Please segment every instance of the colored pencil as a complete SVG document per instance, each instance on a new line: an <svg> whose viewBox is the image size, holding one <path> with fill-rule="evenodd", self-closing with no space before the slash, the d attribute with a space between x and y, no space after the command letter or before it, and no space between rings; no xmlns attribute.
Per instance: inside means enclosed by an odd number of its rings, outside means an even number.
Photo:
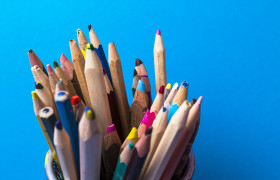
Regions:
<svg viewBox="0 0 280 180"><path fill-rule="evenodd" d="M143 136L136 144L132 154L125 174L124 179L132 180L137 178L139 175L146 159L148 153L150 149L150 145L151 135L153 129L152 126L148 128Z"/></svg>
<svg viewBox="0 0 280 180"><path fill-rule="evenodd" d="M84 55L85 58L85 56L86 45L89 43L86 37L83 32L79 29L77 29L77 35L79 46L79 47Z"/></svg>
<svg viewBox="0 0 280 180"><path fill-rule="evenodd" d="M56 84L58 83L59 79L55 73L52 68L49 64L47 64L47 68L48 74L50 76L48 76L52 92L52 94L55 94L56 88Z"/></svg>
<svg viewBox="0 0 280 180"><path fill-rule="evenodd" d="M84 103L82 101L79 96L75 95L77 96L73 96L71 99L72 104L74 112L75 118L77 123L79 123L84 112L86 107Z"/></svg>
<svg viewBox="0 0 280 180"><path fill-rule="evenodd" d="M162 175L161 179L165 179L167 180L171 179L172 175L173 175L176 168L184 152L187 147L195 129L195 128L199 114L201 104L202 100L202 97L200 97L190 110L187 119L183 132L169 161Z"/></svg>
<svg viewBox="0 0 280 180"><path fill-rule="evenodd" d="M74 156L73 158L73 153L69 136L64 129L60 121L56 121L54 131L54 144L56 148L57 154L59 158L60 162L60 166L62 170L63 175L65 180L76 180L78 179L77 172L75 165Z"/></svg>
<svg viewBox="0 0 280 180"><path fill-rule="evenodd" d="M80 179L83 180L89 180L94 179L99 180L100 178L100 167L101 161L102 143L102 139L103 135L102 128L100 122L94 112L91 108L87 107L81 120L79 124L80 150L80 158L81 174Z"/></svg>
<svg viewBox="0 0 280 180"><path fill-rule="evenodd" d="M65 86L62 80L63 79L59 79L59 81L57 82L55 91L56 93L62 91L67 91Z"/></svg>
<svg viewBox="0 0 280 180"><path fill-rule="evenodd" d="M100 61L101 61L102 66L105 70L111 83L112 83L112 79L108 63L103 49L102 45L97 36L91 25L88 25L89 32L90 42L93 46L98 56Z"/></svg>
<svg viewBox="0 0 280 180"><path fill-rule="evenodd" d="M129 134L123 143L120 149L120 155L124 149L130 142L135 145L137 143L138 139L138 132L136 128L137 127L133 127L130 132Z"/></svg>
<svg viewBox="0 0 280 180"><path fill-rule="evenodd" d="M137 132L138 130L138 136L139 140L141 137L145 132L148 121L149 115L150 115L150 111L148 108L139 126Z"/></svg>
<svg viewBox="0 0 280 180"><path fill-rule="evenodd" d="M173 115L178 109L185 100L187 99L188 91L189 84L185 81L184 80L181 84L180 88L179 89L174 98L172 106L170 108L169 115L168 113L167 125L168 125Z"/></svg>
<svg viewBox="0 0 280 180"><path fill-rule="evenodd" d="M79 137L77 124L75 119L70 97L68 92L66 91L61 91L57 93L56 93L54 97L59 114L61 122L66 131L70 138L72 148L78 175L79 177Z"/></svg>
<svg viewBox="0 0 280 180"><path fill-rule="evenodd" d="M110 108L111 115L112 119L112 121L117 130L119 136L122 142L124 140L122 127L120 118L119 113L117 107L115 94L109 79L104 69L103 70L103 74L106 90L107 95Z"/></svg>
<svg viewBox="0 0 280 180"><path fill-rule="evenodd" d="M159 90L153 103L151 107L151 112L155 112L153 113L158 114L159 111L163 105L164 101L164 91L165 87L163 84L159 89Z"/></svg>
<svg viewBox="0 0 280 180"><path fill-rule="evenodd" d="M69 79L70 79L75 90L77 94L82 100L84 103L85 101L83 95L78 79L76 72L73 65L63 53L60 58L61 67L64 72L68 78Z"/></svg>
<svg viewBox="0 0 280 180"><path fill-rule="evenodd" d="M59 78L60 79L62 79L62 81L64 84L71 97L76 95L76 92L70 80L58 64L54 59L53 63L55 71L55 72Z"/></svg>
<svg viewBox="0 0 280 180"><path fill-rule="evenodd" d="M152 104L151 92L151 88L149 80L147 71L143 63L140 59L136 58L138 59L136 59L135 68L137 72L141 77L141 80L144 81L146 89L146 93L148 94L148 98L149 102L148 106L149 110Z"/></svg>
<svg viewBox="0 0 280 180"><path fill-rule="evenodd" d="M134 69L133 80L132 89L133 97L134 97L138 82L141 78L141 76L139 76L136 70L137 69Z"/></svg>
<svg viewBox="0 0 280 180"><path fill-rule="evenodd" d="M109 57L109 59L110 69L112 77L112 86L113 84L115 94L117 107L119 114L121 122L121 124L123 132L122 136L125 137L128 135L131 127L131 121L130 108L128 102L125 86L123 74L120 58L117 51L114 43L109 43L109 48L108 46L109 52L108 51Z"/></svg>
<svg viewBox="0 0 280 180"><path fill-rule="evenodd" d="M59 119L58 111L57 110L53 97L52 93L45 88L44 87L40 82L35 82L35 90L38 95L43 102L47 107L52 107L56 116L57 119Z"/></svg>
<svg viewBox="0 0 280 180"><path fill-rule="evenodd" d="M112 124L112 119L111 115L110 108L106 91L105 82L104 82L102 66L94 49L92 45L88 43L86 53L86 59L85 74L88 90L90 97L92 108L94 109L96 118L100 123L101 124L103 129L103 133L105 133L108 126Z"/></svg>
<svg viewBox="0 0 280 180"><path fill-rule="evenodd" d="M52 92L48 76L43 72L41 68L40 68L36 65L34 65L31 69L35 81L39 81L49 92Z"/></svg>
<svg viewBox="0 0 280 180"><path fill-rule="evenodd" d="M163 107L162 107L160 111L156 117L152 126L153 128L153 130L151 140L150 150L147 157L140 174L139 179L143 179L147 169L154 154L163 135L165 131L167 122L167 117L170 106L169 104L168 104Z"/></svg>
<svg viewBox="0 0 280 180"><path fill-rule="evenodd" d="M177 82L173 85L172 89L169 94L167 98L165 99L164 104L165 106L168 102L168 104L172 105L172 102L178 91L179 87Z"/></svg>
<svg viewBox="0 0 280 180"><path fill-rule="evenodd" d="M167 80L166 69L166 65L165 50L161 34L160 30L158 29L156 33L155 41L154 46L154 59L155 73L156 89L157 93L159 89L162 85L166 86Z"/></svg>
<svg viewBox="0 0 280 180"><path fill-rule="evenodd" d="M141 80L139 80L138 83L134 98L133 99L131 111L131 126L133 127L137 127L139 126L142 119L145 114L145 113L148 108L148 97L146 91L145 85L143 81Z"/></svg>
<svg viewBox="0 0 280 180"><path fill-rule="evenodd" d="M186 122L190 108L190 105L188 105L186 100L180 107L176 113L173 116L162 137L151 161L147 169L144 179L151 179L156 180L160 179L161 176L170 158L176 147L176 145L180 139L184 129L184 126Z"/></svg>
<svg viewBox="0 0 280 180"><path fill-rule="evenodd" d="M130 142L128 143L130 144L128 144L120 155L118 161L116 168L114 173L113 180L123 180L126 170L132 154L134 148L134 144Z"/></svg>
<svg viewBox="0 0 280 180"><path fill-rule="evenodd" d="M82 93L83 97L85 101L84 101L87 106L91 106L91 104L88 89L86 80L84 72L85 68L85 61L84 57L77 44L75 40L71 39L69 43L70 44L70 48L73 64L79 83Z"/></svg>
<svg viewBox="0 0 280 180"><path fill-rule="evenodd" d="M121 145L122 145L114 124L111 125L107 127L106 135L104 137L104 149L103 158L105 169L106 174L105 175L105 179L108 180L112 180L117 163Z"/></svg>
<svg viewBox="0 0 280 180"><path fill-rule="evenodd" d="M40 60L32 49L29 49L28 55L31 67L32 67L36 65L41 69L42 69L45 74L48 75L48 74L41 60Z"/></svg>
<svg viewBox="0 0 280 180"><path fill-rule="evenodd" d="M164 93L164 100L166 100L171 90L171 85L169 82L166 86Z"/></svg>

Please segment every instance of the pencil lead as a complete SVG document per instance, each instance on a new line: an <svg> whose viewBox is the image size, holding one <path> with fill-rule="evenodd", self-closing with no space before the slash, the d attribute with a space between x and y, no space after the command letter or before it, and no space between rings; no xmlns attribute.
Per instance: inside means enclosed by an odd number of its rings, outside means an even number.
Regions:
<svg viewBox="0 0 280 180"><path fill-rule="evenodd" d="M35 89L43 89L43 88L42 84L38 81L36 82L35 83Z"/></svg>
<svg viewBox="0 0 280 180"><path fill-rule="evenodd" d="M65 92L64 91L60 91L60 93L59 91L57 95L60 96L64 96L65 94Z"/></svg>
<svg viewBox="0 0 280 180"><path fill-rule="evenodd" d="M179 88L177 81L173 86L172 89L175 90Z"/></svg>
<svg viewBox="0 0 280 180"><path fill-rule="evenodd" d="M94 48L92 44L88 43L86 47L88 49L94 50Z"/></svg>
<svg viewBox="0 0 280 180"><path fill-rule="evenodd" d="M31 49L30 48L28 53L33 53L33 50Z"/></svg>
<svg viewBox="0 0 280 180"><path fill-rule="evenodd" d="M146 90L145 83L141 80L139 80L137 86L137 90L146 92Z"/></svg>
<svg viewBox="0 0 280 180"><path fill-rule="evenodd" d="M79 29L77 29L77 34L82 34L81 30Z"/></svg>
<svg viewBox="0 0 280 180"><path fill-rule="evenodd" d="M71 100L72 104L72 105L76 105L81 102L81 100L79 96L78 95L72 96Z"/></svg>
<svg viewBox="0 0 280 180"><path fill-rule="evenodd" d="M54 60L53 59L53 64L55 69L59 66L57 62Z"/></svg>
<svg viewBox="0 0 280 180"><path fill-rule="evenodd" d="M106 135L116 130L115 125L113 123L112 125L108 126L106 133Z"/></svg>
<svg viewBox="0 0 280 180"><path fill-rule="evenodd" d="M134 144L130 142L129 143L128 145L130 149L133 149L134 148Z"/></svg>
<svg viewBox="0 0 280 180"><path fill-rule="evenodd" d="M88 107L87 107L85 111L86 115L86 117L90 120L94 120L95 119L95 115L92 109Z"/></svg>
<svg viewBox="0 0 280 180"><path fill-rule="evenodd" d="M146 136L151 134L152 133L152 129L153 129L151 125L145 132L145 134Z"/></svg>
<svg viewBox="0 0 280 180"><path fill-rule="evenodd" d="M141 123L143 124L147 124L150 113L149 109L148 108L143 118Z"/></svg>
<svg viewBox="0 0 280 180"><path fill-rule="evenodd" d="M47 64L47 70L49 74L53 72L53 70L51 66L49 65L51 64Z"/></svg>
<svg viewBox="0 0 280 180"><path fill-rule="evenodd" d="M184 80L181 85L183 85L185 88L189 86L189 85L186 80Z"/></svg>
<svg viewBox="0 0 280 180"><path fill-rule="evenodd" d="M43 111L44 113L48 113L49 111L49 109L48 108L44 108Z"/></svg>
<svg viewBox="0 0 280 180"><path fill-rule="evenodd" d="M133 96L133 98L136 90L135 88L132 88Z"/></svg>
<svg viewBox="0 0 280 180"><path fill-rule="evenodd" d="M62 123L60 121L56 121L55 126L58 130L62 130Z"/></svg>
<svg viewBox="0 0 280 180"><path fill-rule="evenodd" d="M171 88L171 84L169 82L166 86L166 89L170 89Z"/></svg>
<svg viewBox="0 0 280 180"><path fill-rule="evenodd" d="M136 66L138 66L144 63L138 58L136 60Z"/></svg>
<svg viewBox="0 0 280 180"><path fill-rule="evenodd" d="M90 25L88 25L88 29L91 30L92 26Z"/></svg>
<svg viewBox="0 0 280 180"><path fill-rule="evenodd" d="M168 102L165 106L164 104L164 108L166 109L164 112L167 110L169 110L171 106Z"/></svg>
<svg viewBox="0 0 280 180"><path fill-rule="evenodd" d="M66 61L67 60L66 56L62 53L62 55L60 57L60 62L62 66Z"/></svg>
<svg viewBox="0 0 280 180"><path fill-rule="evenodd" d="M164 92L165 87L166 86L162 85L159 90L159 94L163 94Z"/></svg>
<svg viewBox="0 0 280 180"><path fill-rule="evenodd" d="M201 95L196 102L199 106L201 105L203 97Z"/></svg>
<svg viewBox="0 0 280 180"><path fill-rule="evenodd" d="M159 28L156 33L157 35L161 35L161 32Z"/></svg>
<svg viewBox="0 0 280 180"><path fill-rule="evenodd" d="M133 127L128 136L127 135L127 139L138 139L138 132L136 128L137 127Z"/></svg>
<svg viewBox="0 0 280 180"><path fill-rule="evenodd" d="M62 79L59 79L58 84L61 84L62 83Z"/></svg>
<svg viewBox="0 0 280 180"><path fill-rule="evenodd" d="M35 92L37 91L33 91L31 92L32 96L32 99L38 99L39 97L37 93Z"/></svg>
<svg viewBox="0 0 280 180"><path fill-rule="evenodd" d="M133 77L134 77L138 74L135 68L134 71Z"/></svg>

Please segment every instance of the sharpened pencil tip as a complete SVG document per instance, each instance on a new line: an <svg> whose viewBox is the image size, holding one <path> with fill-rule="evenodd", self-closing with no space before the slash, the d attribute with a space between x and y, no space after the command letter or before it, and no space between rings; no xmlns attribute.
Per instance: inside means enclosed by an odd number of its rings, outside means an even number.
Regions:
<svg viewBox="0 0 280 180"><path fill-rule="evenodd" d="M134 144L130 142L129 142L128 146L131 150L132 149L134 148Z"/></svg>
<svg viewBox="0 0 280 180"><path fill-rule="evenodd" d="M137 127L133 127L128 136L127 135L127 139L138 139L138 132L136 128Z"/></svg>
<svg viewBox="0 0 280 180"><path fill-rule="evenodd" d="M51 66L49 65L51 64L47 64L47 70L49 74L53 72L53 70Z"/></svg>
<svg viewBox="0 0 280 180"><path fill-rule="evenodd" d="M60 121L56 121L55 126L58 130L62 130L62 125Z"/></svg>
<svg viewBox="0 0 280 180"><path fill-rule="evenodd" d="M141 123L143 124L147 124L150 113L150 111L148 108L143 118Z"/></svg>
<svg viewBox="0 0 280 180"><path fill-rule="evenodd" d="M156 33L157 35L161 35L161 32L159 28Z"/></svg>
<svg viewBox="0 0 280 180"><path fill-rule="evenodd" d="M91 30L92 26L90 25L88 25L88 29Z"/></svg>
<svg viewBox="0 0 280 180"><path fill-rule="evenodd" d="M95 119L95 115L93 110L89 107L88 106L85 110L86 116L89 120L94 120Z"/></svg>
<svg viewBox="0 0 280 180"><path fill-rule="evenodd" d="M169 82L166 86L166 89L170 89L171 88L171 84Z"/></svg>
<svg viewBox="0 0 280 180"><path fill-rule="evenodd" d="M139 79L137 86L137 90L146 92L146 89L144 81L140 80Z"/></svg>
<svg viewBox="0 0 280 180"><path fill-rule="evenodd" d="M108 126L106 133L106 135L116 130L115 125L113 123L112 125Z"/></svg>
<svg viewBox="0 0 280 180"><path fill-rule="evenodd" d="M83 33L82 32L80 29L79 29L77 29L77 33L78 35Z"/></svg>
<svg viewBox="0 0 280 180"><path fill-rule="evenodd" d="M55 69L59 66L57 62L54 60L53 61L53 65Z"/></svg>
<svg viewBox="0 0 280 180"><path fill-rule="evenodd" d="M37 91L33 91L31 92L32 96L32 99L38 99L39 97L37 93L35 92Z"/></svg>
<svg viewBox="0 0 280 180"><path fill-rule="evenodd" d="M186 82L188 81L183 81L181 85L185 87L186 88L190 85Z"/></svg>
<svg viewBox="0 0 280 180"><path fill-rule="evenodd" d="M72 96L71 100L72 104L72 105L76 105L81 102L81 100L79 96L78 95Z"/></svg>
<svg viewBox="0 0 280 180"><path fill-rule="evenodd" d="M166 86L162 85L159 90L159 94L163 94L164 92L165 87Z"/></svg>
<svg viewBox="0 0 280 180"><path fill-rule="evenodd" d="M151 134L152 133L152 129L153 129L151 125L145 132L145 134L146 136Z"/></svg>
<svg viewBox="0 0 280 180"><path fill-rule="evenodd" d="M35 83L35 89L43 89L43 88L42 84L38 81L36 82Z"/></svg>
<svg viewBox="0 0 280 180"><path fill-rule="evenodd" d="M33 53L33 50L31 49L30 48L28 53Z"/></svg>
<svg viewBox="0 0 280 180"><path fill-rule="evenodd" d="M201 95L196 102L199 106L201 105L203 97Z"/></svg>
<svg viewBox="0 0 280 180"><path fill-rule="evenodd" d="M139 59L137 57L136 62L136 66L138 66L144 63Z"/></svg>
<svg viewBox="0 0 280 180"><path fill-rule="evenodd" d="M177 81L173 86L172 89L175 90L179 88Z"/></svg>
<svg viewBox="0 0 280 180"><path fill-rule="evenodd" d="M92 44L88 43L86 47L87 49L94 50L94 48Z"/></svg>
<svg viewBox="0 0 280 180"><path fill-rule="evenodd" d="M62 53L60 57L60 62L62 66L66 61L67 60L66 56Z"/></svg>

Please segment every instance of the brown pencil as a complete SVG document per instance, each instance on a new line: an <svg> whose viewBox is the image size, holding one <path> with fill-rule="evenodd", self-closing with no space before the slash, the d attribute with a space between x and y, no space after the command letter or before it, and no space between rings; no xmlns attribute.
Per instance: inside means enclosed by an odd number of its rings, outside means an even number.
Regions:
<svg viewBox="0 0 280 180"><path fill-rule="evenodd" d="M114 171L116 167L120 150L121 142L115 127L113 123L112 125L108 126L106 134L104 137L104 145L103 158L105 169L106 174L105 177L106 180L111 180L114 174Z"/></svg>
<svg viewBox="0 0 280 180"><path fill-rule="evenodd" d="M52 92L52 94L55 94L56 86L57 82L58 84L59 79L55 73L52 68L49 64L47 64L47 68L48 74L50 76L48 76Z"/></svg>
<svg viewBox="0 0 280 180"><path fill-rule="evenodd" d="M136 144L134 149L129 163L125 174L124 179L131 180L137 179L140 173L146 159L148 153L150 149L150 145L151 135L153 129L152 126L148 128L143 136Z"/></svg>
<svg viewBox="0 0 280 180"><path fill-rule="evenodd" d="M52 92L48 76L45 74L41 68L38 67L40 66L34 65L31 69L35 81L39 81L51 94Z"/></svg>
<svg viewBox="0 0 280 180"><path fill-rule="evenodd" d="M130 108L128 103L126 90L124 81L122 68L120 58L117 51L115 46L114 43L109 43L109 60L110 70L112 78L112 81L114 89L116 100L116 102L121 122L121 124L123 132L123 137L127 136L129 132L131 127L131 123Z"/></svg>
<svg viewBox="0 0 280 180"><path fill-rule="evenodd" d="M158 114L159 111L163 105L164 101L164 92L165 86L161 86L152 105L151 108L150 112L151 110L151 112L155 112L155 114Z"/></svg>
<svg viewBox="0 0 280 180"><path fill-rule="evenodd" d="M137 143L138 139L138 132L136 128L137 127L133 127L130 132L129 134L123 143L120 149L120 152L121 154L124 149L129 143L130 142L135 145Z"/></svg>
<svg viewBox="0 0 280 180"><path fill-rule="evenodd" d="M85 68L85 61L84 57L79 48L75 40L71 39L69 43L70 43L70 47L72 59L75 71L77 75L77 78L79 82L80 87L82 91L83 96L85 101L85 103L87 106L91 106L91 104L88 90L87 83L86 81L84 72Z"/></svg>
<svg viewBox="0 0 280 180"><path fill-rule="evenodd" d="M141 78L142 77L138 75L136 69L134 69L133 80L132 89L133 97L134 97L138 82Z"/></svg>
<svg viewBox="0 0 280 180"><path fill-rule="evenodd" d="M48 74L41 60L40 60L32 49L30 49L28 53L28 55L31 67L35 66L36 65L43 70L43 71L47 76Z"/></svg>
<svg viewBox="0 0 280 180"><path fill-rule="evenodd" d="M123 143L124 138L123 136L123 132L121 124L121 119L120 121L119 113L117 109L116 100L115 94L110 81L104 69L103 70L103 74L106 90L106 91L108 98L110 109L112 120L113 123L116 128L116 129L121 140Z"/></svg>

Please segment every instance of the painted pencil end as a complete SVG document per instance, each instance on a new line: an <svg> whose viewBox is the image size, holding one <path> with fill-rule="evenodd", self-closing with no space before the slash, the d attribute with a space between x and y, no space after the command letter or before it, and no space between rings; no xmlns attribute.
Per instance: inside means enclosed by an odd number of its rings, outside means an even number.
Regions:
<svg viewBox="0 0 280 180"><path fill-rule="evenodd" d="M72 96L71 100L72 104L72 105L76 105L80 103L81 101L80 97L78 95Z"/></svg>
<svg viewBox="0 0 280 180"><path fill-rule="evenodd" d="M62 123L60 121L56 121L55 126L58 130L62 130Z"/></svg>
<svg viewBox="0 0 280 180"><path fill-rule="evenodd" d="M115 125L113 123L112 125L108 126L106 133L106 135L116 130Z"/></svg>
<svg viewBox="0 0 280 180"><path fill-rule="evenodd" d="M127 135L127 139L138 139L138 132L136 128L137 127L133 127L128 136Z"/></svg>
<svg viewBox="0 0 280 180"><path fill-rule="evenodd" d="M161 35L161 32L159 28L156 33L157 35Z"/></svg>
<svg viewBox="0 0 280 180"><path fill-rule="evenodd" d="M162 85L159 90L159 94L163 94L164 92L165 87L166 86Z"/></svg>
<svg viewBox="0 0 280 180"><path fill-rule="evenodd" d="M144 81L140 80L139 79L137 86L137 90L146 92L146 89Z"/></svg>

